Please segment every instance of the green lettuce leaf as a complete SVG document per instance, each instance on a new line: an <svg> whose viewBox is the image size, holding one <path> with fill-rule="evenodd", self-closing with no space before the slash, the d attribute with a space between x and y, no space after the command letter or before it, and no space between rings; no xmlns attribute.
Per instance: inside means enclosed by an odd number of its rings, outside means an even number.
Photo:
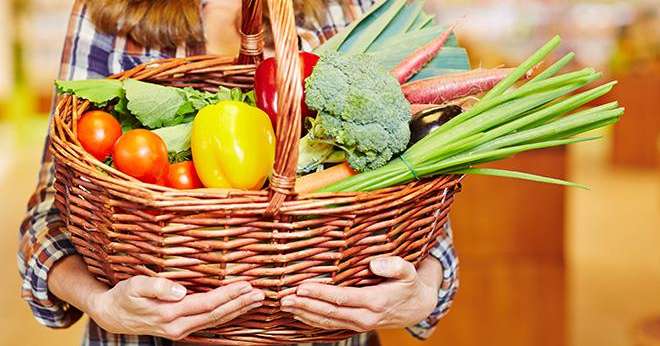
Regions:
<svg viewBox="0 0 660 346"><path fill-rule="evenodd" d="M185 100L175 88L166 87L155 84L130 79L123 82L128 102L127 107L130 112L145 126L152 129L170 125L174 125L183 121L183 117L176 118L181 115L178 112L184 104Z"/></svg>
<svg viewBox="0 0 660 346"><path fill-rule="evenodd" d="M74 94L79 97L88 100L98 107L104 107L111 101L118 98L123 98L124 94L121 81L115 80L101 79L103 80L77 80L73 81L65 80L56 81L55 84L57 92L60 93Z"/></svg>
<svg viewBox="0 0 660 346"><path fill-rule="evenodd" d="M179 152L184 151L190 148L191 146L192 126L192 122L161 128L152 131L161 137L165 143L167 147L169 152Z"/></svg>

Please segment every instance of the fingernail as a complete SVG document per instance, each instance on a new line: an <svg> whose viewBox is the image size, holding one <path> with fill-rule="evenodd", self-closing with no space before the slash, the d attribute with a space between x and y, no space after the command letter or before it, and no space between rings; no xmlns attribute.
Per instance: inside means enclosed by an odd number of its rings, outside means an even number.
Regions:
<svg viewBox="0 0 660 346"><path fill-rule="evenodd" d="M284 308L285 307L294 305L294 299L291 297L284 297L283 299L282 297L281 304Z"/></svg>
<svg viewBox="0 0 660 346"><path fill-rule="evenodd" d="M378 259L374 259L371 263L370 262L372 271L379 273L380 273L387 270L388 262L386 259L382 258Z"/></svg>
<svg viewBox="0 0 660 346"><path fill-rule="evenodd" d="M184 286L180 285L174 285L171 290L172 290L173 297L177 299L181 299L186 295L187 291L187 290Z"/></svg>
<svg viewBox="0 0 660 346"><path fill-rule="evenodd" d="M250 297L251 300L254 301L261 301L265 299L265 296L263 292L254 292Z"/></svg>
<svg viewBox="0 0 660 346"><path fill-rule="evenodd" d="M248 293L252 290L252 286L248 283L242 283L240 288L239 291L242 294Z"/></svg>

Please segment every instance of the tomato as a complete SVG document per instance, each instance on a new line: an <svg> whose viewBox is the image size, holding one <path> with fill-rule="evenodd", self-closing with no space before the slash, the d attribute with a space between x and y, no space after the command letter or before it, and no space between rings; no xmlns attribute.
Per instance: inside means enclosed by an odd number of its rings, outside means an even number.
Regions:
<svg viewBox="0 0 660 346"><path fill-rule="evenodd" d="M258 66L255 72L255 83L254 88L256 101L256 105L268 114L274 127L276 126L277 114L277 105L278 99L277 95L276 72L276 63L274 58L268 58L261 62ZM304 52L299 53L301 73L301 81L304 92L306 78L310 76L314 68L320 57L312 53ZM312 116L313 112L309 110L304 100L304 93L301 102L301 112L303 120L307 116Z"/></svg>
<svg viewBox="0 0 660 346"><path fill-rule="evenodd" d="M113 162L116 168L123 172L144 182L149 183L163 184L167 176L169 168L168 154L166 145L160 137L152 132L144 129L135 129L127 132L119 138L114 147L113 156Z"/></svg>
<svg viewBox="0 0 660 346"><path fill-rule="evenodd" d="M110 114L103 111L96 110L84 113L78 121L77 126L77 132L78 140L85 150L100 161L104 160L112 153L113 147L118 138L122 135L122 131L120 123Z"/></svg>
<svg viewBox="0 0 660 346"><path fill-rule="evenodd" d="M178 189L193 189L202 188L203 185L198 176L192 161L185 161L180 163L170 164L169 170L166 181L166 186Z"/></svg>

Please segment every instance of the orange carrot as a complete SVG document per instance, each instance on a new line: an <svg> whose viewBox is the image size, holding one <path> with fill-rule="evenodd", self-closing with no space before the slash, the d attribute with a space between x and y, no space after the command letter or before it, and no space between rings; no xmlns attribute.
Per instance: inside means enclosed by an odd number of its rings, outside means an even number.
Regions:
<svg viewBox="0 0 660 346"><path fill-rule="evenodd" d="M455 26L454 24L439 36L427 44L417 49L403 60L395 67L390 72L401 84L405 83L424 67L429 62L436 56L444 46L450 35L453 31Z"/></svg>
<svg viewBox="0 0 660 346"><path fill-rule="evenodd" d="M357 174L355 170L346 162L344 162L318 172L312 173L298 178L296 181L295 192L298 193L310 193L318 190L344 179Z"/></svg>

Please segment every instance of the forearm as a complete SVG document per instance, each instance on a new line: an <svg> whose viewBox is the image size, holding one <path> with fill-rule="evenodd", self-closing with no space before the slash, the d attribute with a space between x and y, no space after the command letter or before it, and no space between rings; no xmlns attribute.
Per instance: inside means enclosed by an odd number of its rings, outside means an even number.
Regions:
<svg viewBox="0 0 660 346"><path fill-rule="evenodd" d="M66 302L91 316L91 311L94 307L93 298L108 290L104 284L95 279L87 269L83 259L78 255L71 255L57 262L51 270L48 280L48 288L50 292L58 298Z"/></svg>

